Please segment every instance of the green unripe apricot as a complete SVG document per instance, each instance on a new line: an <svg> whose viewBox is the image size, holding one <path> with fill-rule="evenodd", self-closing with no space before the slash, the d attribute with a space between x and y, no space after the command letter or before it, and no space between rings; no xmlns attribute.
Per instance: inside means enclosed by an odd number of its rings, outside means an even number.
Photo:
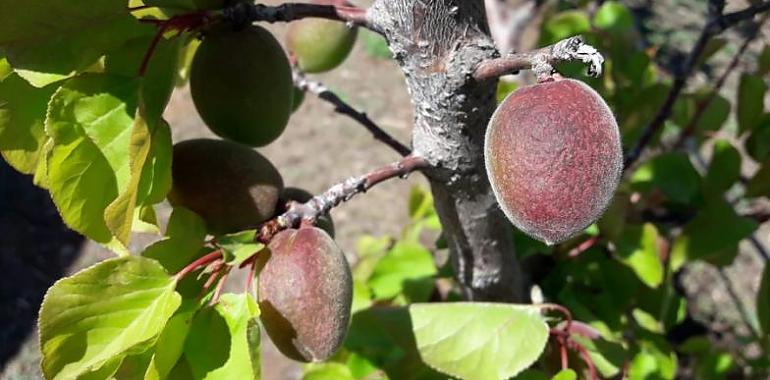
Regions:
<svg viewBox="0 0 770 380"><path fill-rule="evenodd" d="M176 143L173 149L172 174L172 188L168 197L171 204L192 210L203 218L210 233L215 234L233 233L255 227L274 215L280 194L283 189L283 181L277 169L261 154L246 146L229 141L205 139L196 139Z"/></svg>
<svg viewBox="0 0 770 380"><path fill-rule="evenodd" d="M287 202L292 201L302 203L307 202L314 197L311 193L303 189L292 187L287 187L282 192L280 196L280 203L285 205ZM322 214L316 220L315 225L325 231L334 239L335 231L333 220L329 214Z"/></svg>
<svg viewBox="0 0 770 380"><path fill-rule="evenodd" d="M317 73L331 70L340 65L350 53L356 39L357 29L349 27L344 23L330 20L309 18L291 23L287 35L287 46L290 52L293 53L301 70L310 73Z"/></svg>
<svg viewBox="0 0 770 380"><path fill-rule="evenodd" d="M258 26L251 26L239 31L219 29L207 34L195 53L190 74L190 89L195 106L203 120L214 133L221 137L252 146L264 146L275 140L285 130L293 105L293 86L291 70L288 60L280 45L268 31Z"/></svg>
<svg viewBox="0 0 770 380"><path fill-rule="evenodd" d="M299 109L303 102L305 97L305 91L302 90L294 86L293 91L293 99L292 112L296 112Z"/></svg>

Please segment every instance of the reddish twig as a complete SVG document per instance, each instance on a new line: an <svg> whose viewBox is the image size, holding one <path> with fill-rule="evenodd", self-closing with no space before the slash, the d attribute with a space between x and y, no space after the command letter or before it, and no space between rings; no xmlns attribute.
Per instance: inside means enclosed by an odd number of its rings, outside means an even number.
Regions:
<svg viewBox="0 0 770 380"><path fill-rule="evenodd" d="M430 163L420 156L410 155L396 162L380 168L363 175L350 178L333 186L320 195L316 196L304 204L300 203L293 203L289 209L283 214L263 224L260 228L257 235L257 241L267 244L275 234L284 229L298 226L302 220L314 221L318 216L329 213L331 209L361 193L365 192L376 185L387 180L398 177L406 178L411 172L431 167Z"/></svg>
<svg viewBox="0 0 770 380"><path fill-rule="evenodd" d="M569 340L570 348L578 352L582 356L583 360L588 367L590 378L592 380L597 380L598 378L594 362L589 353L587 349L579 343L573 340Z"/></svg>
<svg viewBox="0 0 770 380"><path fill-rule="evenodd" d="M208 254L199 258L186 266L179 271L174 277L177 282L183 278L190 273L215 261L223 257L222 250L216 250Z"/></svg>
<svg viewBox="0 0 770 380"><path fill-rule="evenodd" d="M156 49L158 44L163 36L167 31L174 30L180 33L197 29L204 25L210 16L208 12L204 11L190 13L174 16L166 20L146 19L140 19L139 21L156 25L158 29L154 37L143 58L138 72L140 77L144 76L150 60Z"/></svg>
<svg viewBox="0 0 770 380"><path fill-rule="evenodd" d="M333 104L336 112L349 117L356 121L367 129L373 136L376 140L380 141L394 150L402 156L408 156L412 151L406 146L391 136L375 123L363 112L358 111L340 98L324 85L320 82L308 79L296 66L294 69L294 85L299 89L313 93L321 99Z"/></svg>
<svg viewBox="0 0 770 380"><path fill-rule="evenodd" d="M571 258L577 257L589 249L595 246L601 239L599 235L590 237L568 252L568 256Z"/></svg>
<svg viewBox="0 0 770 380"><path fill-rule="evenodd" d="M230 273L231 267L226 265L224 272L220 278L213 295L211 300L208 306L212 306L218 302L221 292L226 281Z"/></svg>
<svg viewBox="0 0 770 380"><path fill-rule="evenodd" d="M589 65L588 74L594 76L601 75L604 58L596 49L585 43L581 37L575 36L563 40L556 43L530 52L512 53L504 57L484 61L477 67L473 75L474 79L479 81L491 79L516 72L523 69L532 69L540 81L554 72L553 65L563 61L580 61Z"/></svg>
<svg viewBox="0 0 770 380"><path fill-rule="evenodd" d="M551 311L556 311L562 314L565 320L565 326L561 329L565 332L570 332L572 327L573 319L572 315L569 309L561 305L557 304L540 304L536 305L542 310Z"/></svg>
<svg viewBox="0 0 770 380"><path fill-rule="evenodd" d="M557 338L559 345L561 360L561 366L562 370L568 369L569 367L569 357L567 343L565 338L561 336L557 336Z"/></svg>
<svg viewBox="0 0 770 380"><path fill-rule="evenodd" d="M366 10L355 6L332 4L290 3L286 3L274 6L244 2L239 2L234 5L223 10L224 19L236 25L244 25L253 22L288 22L310 17L327 19L345 22L354 25L368 28L377 31L368 18Z"/></svg>
<svg viewBox="0 0 770 380"><path fill-rule="evenodd" d="M665 122L671 115L675 102L681 94L688 80L695 68L698 59L703 53L707 44L712 38L741 21L748 19L761 12L770 10L770 1L766 1L740 11L722 15L721 7L711 7L710 16L686 60L682 70L676 75L672 86L663 104L654 118L645 128L633 148L628 151L625 159L624 168L629 168L640 156L642 152L651 141L654 136L661 130Z"/></svg>

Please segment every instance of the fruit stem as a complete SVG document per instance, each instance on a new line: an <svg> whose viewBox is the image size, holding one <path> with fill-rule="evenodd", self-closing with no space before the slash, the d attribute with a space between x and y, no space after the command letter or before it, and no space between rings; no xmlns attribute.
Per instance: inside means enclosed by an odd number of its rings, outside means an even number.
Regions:
<svg viewBox="0 0 770 380"><path fill-rule="evenodd" d="M225 282L230 274L231 266L226 266L223 274L220 278L213 295L211 300L208 306L212 306L217 303L220 297L221 292Z"/></svg>
<svg viewBox="0 0 770 380"><path fill-rule="evenodd" d="M190 273L219 259L223 257L222 251L218 249L206 255L201 257L189 264L183 268L174 276L174 280L177 282L183 278Z"/></svg>

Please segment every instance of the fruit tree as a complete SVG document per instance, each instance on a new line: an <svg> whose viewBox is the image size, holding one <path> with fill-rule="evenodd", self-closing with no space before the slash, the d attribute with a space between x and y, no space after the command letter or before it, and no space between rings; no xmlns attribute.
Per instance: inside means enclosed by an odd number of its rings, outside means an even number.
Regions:
<svg viewBox="0 0 770 380"><path fill-rule="evenodd" d="M516 6L502 0L372 0L366 6L338 0L262 4L246 0L0 0L0 151L8 163L48 191L65 225L113 251L117 255L53 284L38 311L42 374L49 379L260 379L260 330L287 358L305 363L304 379L531 379L619 378L650 379L770 377L770 274L766 269L748 310L732 292L740 315L727 343L699 315L682 279L692 265L706 263L720 270L734 262L741 242L749 242L765 261L770 258L757 231L768 218L767 199L770 194L770 117L764 102L770 65L770 45L756 53L770 1L749 1L743 6L712 0L692 12L703 12L698 37L668 68L630 8L618 1L519 1ZM276 143L306 96L316 96L367 130L400 159L344 179L330 177L328 190L314 195L285 183L279 170L259 148ZM371 118L312 76L342 66L360 37L384 45L403 73L414 113L410 143L392 137ZM415 189L409 199L410 220L402 237L362 240L358 252L344 252L335 241L334 209L385 182L414 174L424 175L431 189ZM174 141L163 113L175 88L188 85L197 114L216 137ZM248 272L241 292L226 291L225 281L240 268ZM159 240L143 248L130 243L135 232L155 232ZM163 229L155 208L165 201L174 209ZM288 23L285 39L271 31L272 23ZM534 25L539 41L528 44L523 37ZM740 72L735 91L729 92L735 72Z"/></svg>

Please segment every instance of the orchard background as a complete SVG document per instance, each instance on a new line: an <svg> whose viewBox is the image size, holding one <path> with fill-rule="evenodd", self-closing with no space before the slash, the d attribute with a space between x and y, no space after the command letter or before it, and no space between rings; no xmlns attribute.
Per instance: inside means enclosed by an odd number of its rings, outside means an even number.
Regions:
<svg viewBox="0 0 770 380"><path fill-rule="evenodd" d="M710 13L705 2L543 2L528 16L515 50L531 50L580 33L605 56L604 74L597 79L587 78L583 63L559 66L562 75L587 81L602 94L617 116L626 151L632 151L642 133L650 128L678 73L688 72L687 85L639 161L625 174L618 197L630 203L624 214L611 207L607 218L578 238L552 248L515 234L515 248L530 283L537 284L545 301L563 305L594 330L575 332L573 339L587 349L600 376L639 378L767 378L770 281L762 272L767 256L768 183L770 132L765 96L770 61L769 36L763 15L739 23L703 46L706 54L693 62L693 70L684 67ZM350 259L357 281L356 316L343 351L328 365L304 366L282 359L263 336L262 378L373 378L443 378L425 367L416 350L409 337L412 328L405 310L381 315L376 307L460 298L460 293L452 291L451 270L445 266L447 252L437 240L440 231L423 176L414 173L407 181L392 180L334 209L337 240ZM0 287L3 328L0 332L3 378L40 378L35 320L44 292L61 276L78 272L96 262L114 257L113 253L65 228L45 191L33 187L31 179L3 166L0 187L3 202L0 217L0 261L5 272ZM339 114L327 103L309 94L280 140L260 150L280 169L286 184L300 186L317 193L340 180L391 162L398 157L358 124ZM380 38L360 29L357 46L346 62L331 73L309 77L319 80L402 142L408 142L413 122L412 107L400 72ZM198 118L186 87L177 88L164 115L171 127L174 141L212 135ZM549 340L541 357L521 378L549 378L559 371L559 343L556 335ZM136 255L161 235L146 233L134 236L128 249ZM585 377L591 376L580 353L570 346L569 366ZM518 341L513 339L488 366L507 366ZM244 272L234 272L224 290L242 293ZM766 2L728 2L725 14ZM502 83L532 83L535 77L524 71ZM164 227L171 210L165 202L157 207L160 224ZM14 14L9 2L0 4L0 20ZM267 26L283 42L284 25ZM126 362L119 375L139 379ZM10 140L3 127L0 131L0 149ZM552 327L563 318L557 313L548 313ZM16 94L3 88L0 95L5 102ZM715 85L720 95L706 104ZM472 374L475 364L458 361ZM366 312L370 299L379 305ZM468 312L449 309L447 316ZM684 130L689 137L678 144ZM17 74L4 74L4 82ZM465 339L484 339L483 334Z"/></svg>

